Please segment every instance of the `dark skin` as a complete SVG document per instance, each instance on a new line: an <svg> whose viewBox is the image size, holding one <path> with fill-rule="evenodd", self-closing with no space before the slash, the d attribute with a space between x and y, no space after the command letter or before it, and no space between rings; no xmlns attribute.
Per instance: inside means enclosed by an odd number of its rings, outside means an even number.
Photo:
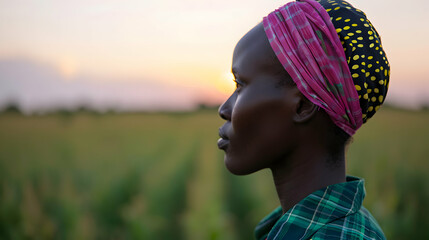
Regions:
<svg viewBox="0 0 429 240"><path fill-rule="evenodd" d="M280 84L283 83L292 81L277 59L265 35L262 22L246 34L235 47L233 58L232 68L237 84L237 88L229 98L219 109L219 114L226 122L219 130L221 138L218 142L218 146L225 151L225 164L229 171L238 175L246 175L267 168L271 170L278 195L284 213L314 191L336 183L345 182L345 145L333 148L330 143L332 139L331 121L325 112L318 109L318 107L303 96L296 86Z"/></svg>

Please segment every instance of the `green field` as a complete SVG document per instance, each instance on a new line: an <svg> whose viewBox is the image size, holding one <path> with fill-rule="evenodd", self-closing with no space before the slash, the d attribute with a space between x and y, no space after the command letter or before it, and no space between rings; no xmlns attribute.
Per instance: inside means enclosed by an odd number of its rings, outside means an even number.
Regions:
<svg viewBox="0 0 429 240"><path fill-rule="evenodd" d="M83 113L68 115L23 116L11 113L0 115L0 239L219 239L253 239L253 228L259 220L278 205L270 174L267 170L248 176L234 177L224 168L222 151L217 150L217 129L223 122L217 115L216 111L206 110L193 113L110 114L106 115ZM384 230L388 239L429 239L429 160L429 112L414 112L382 108L355 136L347 156L349 174L365 177L367 194L364 204L374 215Z"/></svg>

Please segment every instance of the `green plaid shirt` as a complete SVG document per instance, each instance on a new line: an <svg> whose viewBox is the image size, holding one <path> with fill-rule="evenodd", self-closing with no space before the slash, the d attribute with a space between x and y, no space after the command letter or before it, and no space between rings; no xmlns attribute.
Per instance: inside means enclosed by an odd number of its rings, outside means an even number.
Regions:
<svg viewBox="0 0 429 240"><path fill-rule="evenodd" d="M365 196L364 181L365 180L348 176L346 182L332 185L311 194L302 200L283 215L281 206L276 209L262 220L256 227L255 232L256 239L261 240L280 240L311 239L315 240L324 239L385 239L383 232L374 218L362 205L363 200Z"/></svg>

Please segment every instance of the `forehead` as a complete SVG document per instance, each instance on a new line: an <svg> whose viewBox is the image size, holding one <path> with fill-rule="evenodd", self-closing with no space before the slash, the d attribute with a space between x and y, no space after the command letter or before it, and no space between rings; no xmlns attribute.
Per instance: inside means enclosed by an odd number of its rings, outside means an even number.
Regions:
<svg viewBox="0 0 429 240"><path fill-rule="evenodd" d="M265 34L264 29L261 22L252 29L244 36L240 40L237 44L234 51L233 58L233 62L232 66L233 72L239 75L248 74L257 74L262 72L279 71L278 67L282 68L275 55L271 47Z"/></svg>

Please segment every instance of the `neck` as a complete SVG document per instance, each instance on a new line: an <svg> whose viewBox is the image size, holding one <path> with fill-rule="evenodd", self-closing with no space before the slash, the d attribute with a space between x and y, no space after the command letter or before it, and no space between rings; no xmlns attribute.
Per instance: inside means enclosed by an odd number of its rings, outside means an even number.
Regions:
<svg viewBox="0 0 429 240"><path fill-rule="evenodd" d="M313 147L304 147L298 150L279 163L274 165L271 169L278 196L284 213L286 212L300 201L313 192L317 190L333 184L344 182L346 181L345 168L345 157L344 150L340 153L335 155L329 154L325 151L314 149L314 144Z"/></svg>

